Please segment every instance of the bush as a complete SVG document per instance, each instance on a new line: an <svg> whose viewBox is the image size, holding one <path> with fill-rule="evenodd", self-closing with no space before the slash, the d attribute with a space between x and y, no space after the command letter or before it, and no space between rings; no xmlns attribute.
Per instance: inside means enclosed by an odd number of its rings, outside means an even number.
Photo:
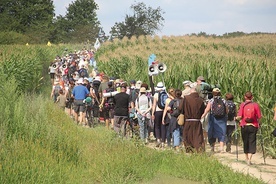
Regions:
<svg viewBox="0 0 276 184"><path fill-rule="evenodd" d="M15 32L11 31L9 32L0 32L0 43L3 44L24 44L28 43L29 39L30 40L28 36Z"/></svg>

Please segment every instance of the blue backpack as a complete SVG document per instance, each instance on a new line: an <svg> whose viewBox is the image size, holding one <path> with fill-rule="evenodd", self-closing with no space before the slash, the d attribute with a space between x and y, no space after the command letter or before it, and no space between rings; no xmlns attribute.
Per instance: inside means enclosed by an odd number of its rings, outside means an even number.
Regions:
<svg viewBox="0 0 276 184"><path fill-rule="evenodd" d="M166 91L162 91L158 93L158 100L157 104L160 109L164 109L165 108L165 104L167 97L168 99L168 93L167 95Z"/></svg>

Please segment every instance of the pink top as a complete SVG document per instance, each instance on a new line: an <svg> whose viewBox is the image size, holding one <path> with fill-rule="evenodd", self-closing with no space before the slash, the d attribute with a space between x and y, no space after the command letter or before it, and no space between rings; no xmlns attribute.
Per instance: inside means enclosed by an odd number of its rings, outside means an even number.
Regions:
<svg viewBox="0 0 276 184"><path fill-rule="evenodd" d="M244 110L244 105L250 102L253 104L255 111L255 115L254 119L252 123L249 124L251 124L255 127L259 128L260 124L259 126L258 118L259 119L262 117L260 108L258 104L253 102L249 100L247 100L241 104L239 109L238 112L237 116L241 116L242 118L240 122L240 126L244 126L249 123L245 122L245 117L243 116Z"/></svg>

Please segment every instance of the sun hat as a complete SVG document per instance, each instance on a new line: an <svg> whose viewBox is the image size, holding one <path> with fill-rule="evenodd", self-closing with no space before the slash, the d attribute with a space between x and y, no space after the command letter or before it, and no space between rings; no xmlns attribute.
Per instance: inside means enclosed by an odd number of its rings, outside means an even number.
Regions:
<svg viewBox="0 0 276 184"><path fill-rule="evenodd" d="M140 89L140 93L146 93L147 91L145 87L141 87Z"/></svg>
<svg viewBox="0 0 276 184"><path fill-rule="evenodd" d="M205 78L203 76L200 76L196 79L200 81L205 81Z"/></svg>
<svg viewBox="0 0 276 184"><path fill-rule="evenodd" d="M219 88L215 88L214 87L213 92L221 92Z"/></svg>
<svg viewBox="0 0 276 184"><path fill-rule="evenodd" d="M183 83L183 85L190 85L192 82L188 80L185 80Z"/></svg>
<svg viewBox="0 0 276 184"><path fill-rule="evenodd" d="M79 78L77 82L77 84L83 84L83 78Z"/></svg>
<svg viewBox="0 0 276 184"><path fill-rule="evenodd" d="M165 88L163 82L158 82L156 88L157 91L164 90Z"/></svg>

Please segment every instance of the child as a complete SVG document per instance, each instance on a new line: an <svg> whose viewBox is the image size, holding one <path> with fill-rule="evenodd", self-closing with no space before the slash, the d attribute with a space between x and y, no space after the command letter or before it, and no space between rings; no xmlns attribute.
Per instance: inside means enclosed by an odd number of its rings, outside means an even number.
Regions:
<svg viewBox="0 0 276 184"><path fill-rule="evenodd" d="M59 96L57 98L56 103L58 103L58 105L61 109L65 110L66 102L66 96L61 88L59 91Z"/></svg>

